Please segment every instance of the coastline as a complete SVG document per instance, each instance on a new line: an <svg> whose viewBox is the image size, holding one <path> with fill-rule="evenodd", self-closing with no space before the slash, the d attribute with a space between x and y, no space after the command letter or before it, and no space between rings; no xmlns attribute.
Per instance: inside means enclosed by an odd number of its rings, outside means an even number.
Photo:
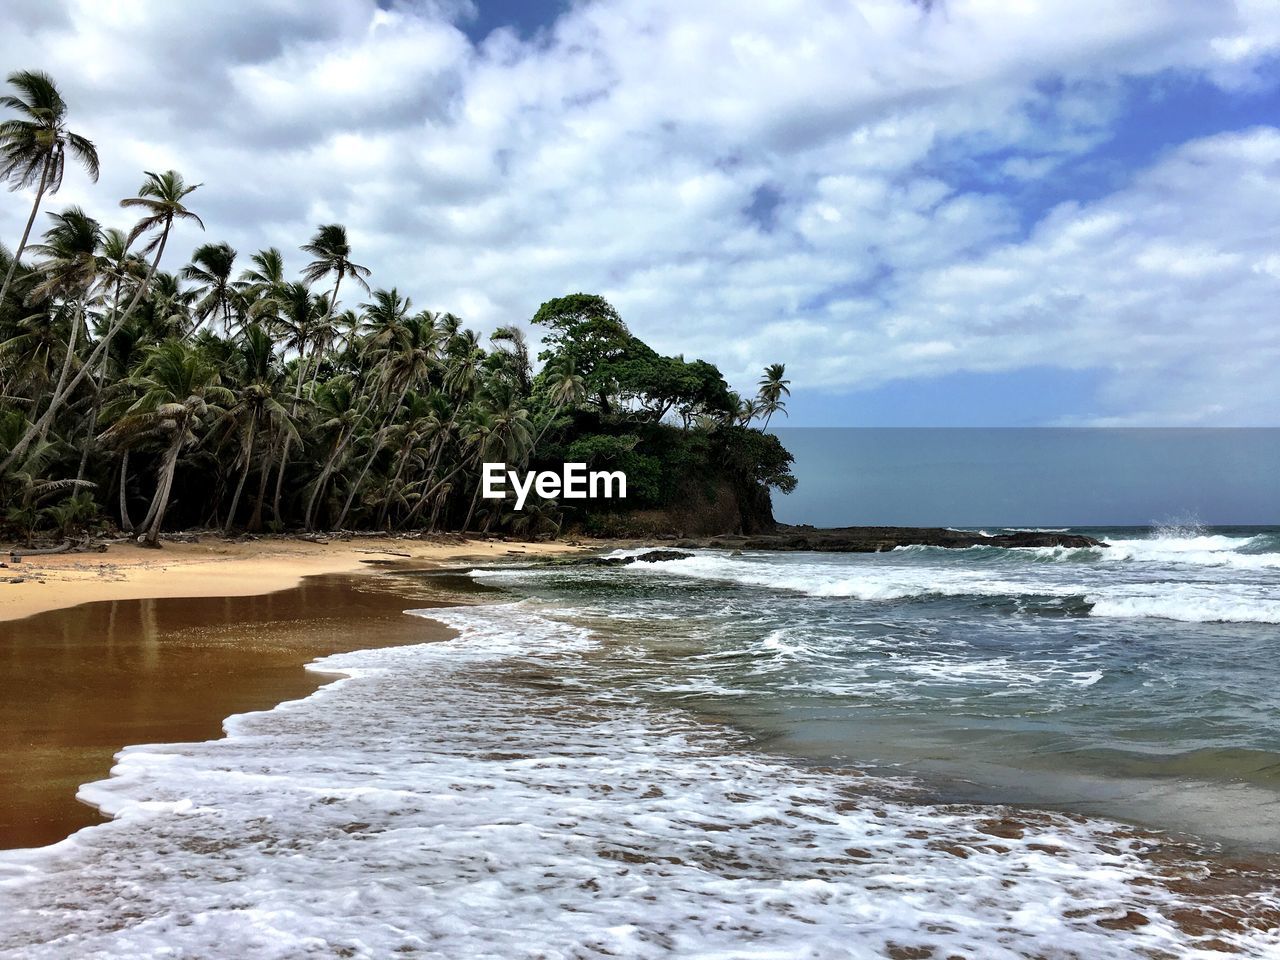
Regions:
<svg viewBox="0 0 1280 960"><path fill-rule="evenodd" d="M227 718L308 696L337 677L306 668L315 660L334 653L447 639L453 632L427 619L403 616L405 609L447 604L438 594L394 574L397 568L423 569L471 559L482 561L567 553L583 549L565 542L419 541L380 537L357 537L325 544L283 537L243 542L167 543L160 552L120 544L106 553L37 555L0 572L23 583L0 583L0 651L5 663L0 721L0 850L42 846L103 820L98 811L76 798L81 785L108 777L118 752L129 745L219 739Z"/></svg>
<svg viewBox="0 0 1280 960"><path fill-rule="evenodd" d="M588 548L562 541L528 543L493 540L418 540L372 535L321 543L296 538L267 536L249 541L229 541L217 536L195 543L168 541L157 551L126 544L113 545L106 553L33 555L16 564L7 562L8 547L4 553L7 569L0 570L0 622L22 619L37 614L98 601L209 597L240 597L264 594L296 587L307 576L364 572L388 561L444 564L473 558L491 561L523 555L540 556L578 552Z"/></svg>

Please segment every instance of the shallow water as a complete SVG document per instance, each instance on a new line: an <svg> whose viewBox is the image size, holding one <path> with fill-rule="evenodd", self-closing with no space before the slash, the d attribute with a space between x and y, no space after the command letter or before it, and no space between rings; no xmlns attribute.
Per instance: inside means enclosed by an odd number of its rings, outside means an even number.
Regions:
<svg viewBox="0 0 1280 960"><path fill-rule="evenodd" d="M311 659L331 653L422 640L424 628L402 616L404 607L426 599L419 584L401 579L329 576L308 578L297 587L262 596L111 601L91 603L0 624L0 848L34 846L58 841L77 829L102 820L96 810L74 799L79 785L107 776L115 752L131 743L198 740L221 736L223 720L230 714L263 708L311 693L327 679L303 668Z"/></svg>
<svg viewBox="0 0 1280 960"><path fill-rule="evenodd" d="M876 772L921 776L940 798L1040 804L1194 834L1241 848L1280 849L1280 686L1275 681L1280 642L1280 531L1273 527L1167 531L1115 528L1090 531L1112 545L1105 549L906 548L883 554L700 553L692 559L603 569L477 571L479 580L554 603L560 615L636 646L619 666L619 677L658 698L728 720L776 750L817 760L853 762Z"/></svg>

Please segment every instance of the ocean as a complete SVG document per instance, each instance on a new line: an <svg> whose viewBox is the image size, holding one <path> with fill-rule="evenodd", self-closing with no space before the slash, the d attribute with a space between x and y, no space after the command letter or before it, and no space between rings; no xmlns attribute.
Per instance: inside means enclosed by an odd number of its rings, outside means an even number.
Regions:
<svg viewBox="0 0 1280 960"><path fill-rule="evenodd" d="M80 792L117 818L45 849L0 852L0 955L18 957L158 956L540 958L1179 957L1280 956L1280 688L1280 527L1147 529L1080 529L1109 543L1107 548L1013 550L912 548L867 555L697 552L691 558L606 568L514 564L468 571L482 604L419 611L456 629L451 641L341 654L314 665L345 677L304 699L229 720L224 740L125 749L112 777Z"/></svg>

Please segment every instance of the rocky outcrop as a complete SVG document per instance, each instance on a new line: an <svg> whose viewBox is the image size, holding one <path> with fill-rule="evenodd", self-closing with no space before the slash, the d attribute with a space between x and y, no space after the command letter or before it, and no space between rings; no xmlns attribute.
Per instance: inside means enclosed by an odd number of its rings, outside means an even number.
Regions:
<svg viewBox="0 0 1280 960"><path fill-rule="evenodd" d="M778 525L773 532L751 536L739 535L718 536L702 539L677 540L675 546L772 551L878 552L914 545L953 548L988 546L1012 548L1023 547L1106 547L1105 543L1084 535L1052 532L1017 532L995 535L946 528L874 527L820 528Z"/></svg>
<svg viewBox="0 0 1280 960"><path fill-rule="evenodd" d="M690 485L681 491L670 507L601 512L593 513L584 530L588 535L612 539L681 538L704 538L722 535L753 535L770 533L776 528L769 491L764 487L740 488L725 479L712 483Z"/></svg>
<svg viewBox="0 0 1280 960"><path fill-rule="evenodd" d="M653 563L670 560L689 559L694 554L672 550L653 550L645 553L633 556L615 557L578 557L552 561L550 565L559 566L581 566L604 567L624 566L637 562Z"/></svg>

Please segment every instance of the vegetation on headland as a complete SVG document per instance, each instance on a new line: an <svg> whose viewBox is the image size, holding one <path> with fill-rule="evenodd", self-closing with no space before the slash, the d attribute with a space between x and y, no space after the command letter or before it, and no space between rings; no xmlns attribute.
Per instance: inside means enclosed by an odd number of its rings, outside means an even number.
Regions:
<svg viewBox="0 0 1280 960"><path fill-rule="evenodd" d="M11 74L0 129L0 174L14 190L35 190L25 230L12 254L0 247L0 500L9 534L26 539L43 529L64 534L113 524L153 545L164 528L213 525L224 530L361 529L551 533L569 523L596 532L641 532L636 523L689 525L698 514L710 518L697 533L759 528L770 523L769 490L794 488L790 454L762 427L785 408L788 385L782 363L767 367L755 399L735 395L712 363L660 355L632 334L612 306L598 295L574 294L544 303L533 318L545 344L535 363L523 329L511 324L492 332L487 346L452 313L423 310L356 261L343 225L323 224L301 249L310 259L298 278L287 277L282 252L270 247L244 257L225 243L203 243L180 268L165 258L174 225L183 220L202 228L195 185L175 171L147 172L138 193L119 204L140 218L125 228L105 226L77 207L45 211L73 159L96 181L100 164L94 144L67 128L67 107L48 75L30 71ZM627 473L629 496L621 513L616 504L537 501L517 514L508 503L480 499L480 464L487 460L533 469L569 461Z"/></svg>

